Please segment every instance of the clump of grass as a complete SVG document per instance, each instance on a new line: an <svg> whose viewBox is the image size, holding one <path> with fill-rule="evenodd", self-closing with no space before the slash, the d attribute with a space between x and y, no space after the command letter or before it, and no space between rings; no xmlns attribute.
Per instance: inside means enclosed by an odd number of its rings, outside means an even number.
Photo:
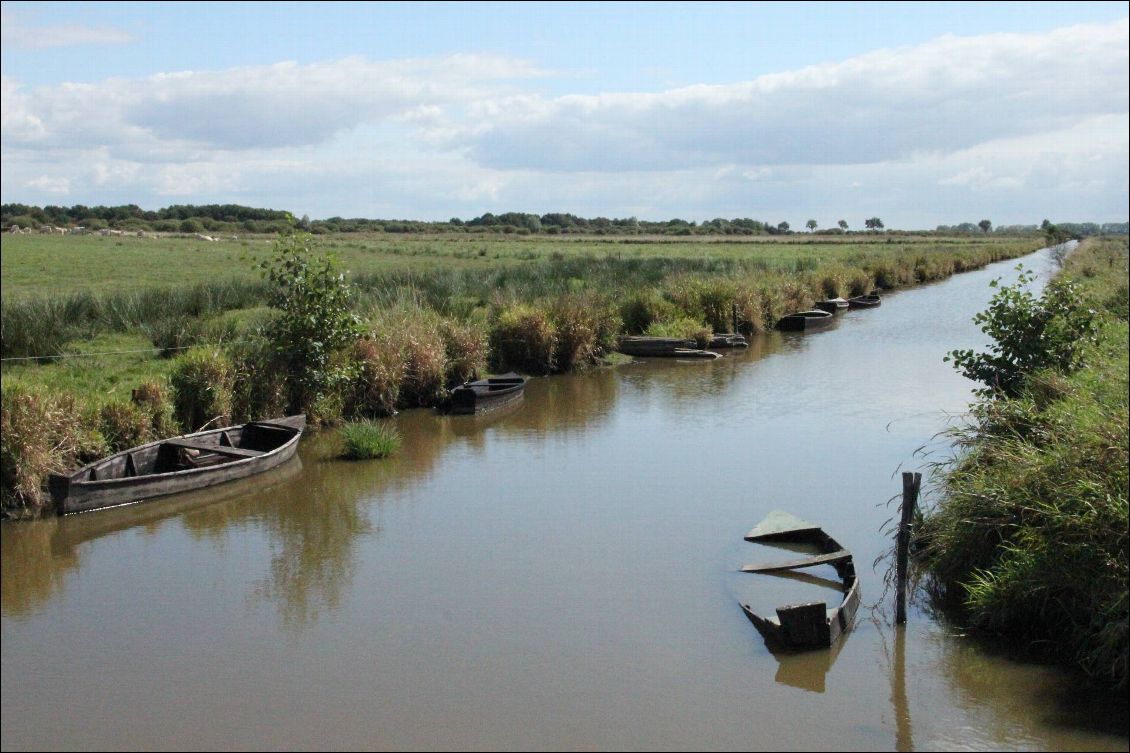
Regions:
<svg viewBox="0 0 1130 753"><path fill-rule="evenodd" d="M399 450L401 442L399 432L393 424L387 422L368 419L363 419L345 423L339 430L344 446L342 458L358 460L371 459L388 457Z"/></svg>
<svg viewBox="0 0 1130 753"><path fill-rule="evenodd" d="M644 334L648 336L655 337L676 338L694 341L698 347L703 348L707 346L712 338L712 331L710 327L690 317L681 317L668 321L653 323Z"/></svg>
<svg viewBox="0 0 1130 753"><path fill-rule="evenodd" d="M48 472L61 471L105 454L108 449L102 436L90 426L70 395L53 395L7 379L0 389L0 494L5 514L37 514L48 501L43 489Z"/></svg>
<svg viewBox="0 0 1130 753"><path fill-rule="evenodd" d="M388 335L375 332L354 343L350 351L350 358L357 367L350 385L346 407L346 415L361 416L390 416L395 414L406 369L406 363L399 348Z"/></svg>
<svg viewBox="0 0 1130 753"><path fill-rule="evenodd" d="M223 426L230 422L233 406L233 371L231 363L226 354L218 349L201 347L190 350L179 358L171 375L171 382L175 395L174 402L176 419L187 431L194 432L209 424Z"/></svg>
<svg viewBox="0 0 1130 753"><path fill-rule="evenodd" d="M497 311L491 321L489 337L491 364L496 371L516 370L535 375L545 375L553 372L556 365L557 333L549 316L545 310L525 304L514 304Z"/></svg>
<svg viewBox="0 0 1130 753"><path fill-rule="evenodd" d="M645 289L629 292L620 307L620 316L622 320L624 330L627 334L638 335L646 331L654 322L673 317L675 312L674 304L665 298L657 288L645 288Z"/></svg>
<svg viewBox="0 0 1130 753"><path fill-rule="evenodd" d="M578 367L595 363L601 356L615 349L615 341L620 329L620 319L615 309L608 301L591 294L563 296L554 302L551 311L554 328L557 336L554 357L554 368L558 371L568 371Z"/></svg>
<svg viewBox="0 0 1130 753"><path fill-rule="evenodd" d="M461 322L445 319L440 325L440 335L444 343L446 358L446 386L453 387L475 378L486 366L488 351L488 340L486 330L474 322Z"/></svg>

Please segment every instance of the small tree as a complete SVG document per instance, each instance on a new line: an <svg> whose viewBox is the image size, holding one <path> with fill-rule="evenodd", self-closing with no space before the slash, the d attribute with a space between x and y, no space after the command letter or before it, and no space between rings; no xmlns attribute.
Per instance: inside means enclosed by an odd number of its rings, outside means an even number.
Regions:
<svg viewBox="0 0 1130 753"><path fill-rule="evenodd" d="M265 333L286 366L290 392L289 409L292 413L303 412L324 396L332 386L349 375L340 368L331 368L333 356L360 335L360 321L350 310L351 288L331 257L315 258L308 245L311 236L292 236L282 237L275 245L275 256L259 265L270 286L269 302L280 314L267 325Z"/></svg>
<svg viewBox="0 0 1130 753"><path fill-rule="evenodd" d="M845 220L841 219L838 221L838 225L841 229L842 230L846 232L848 228L848 224Z"/></svg>
<svg viewBox="0 0 1130 753"><path fill-rule="evenodd" d="M983 233L988 234L992 227L991 221L987 219L982 219L978 224Z"/></svg>
<svg viewBox="0 0 1130 753"><path fill-rule="evenodd" d="M1019 265L1020 274L1016 286L1000 286L999 277L989 284L1000 289L992 298L988 309L975 315L974 322L995 341L987 353L976 353L971 350L954 350L945 357L966 377L986 385L982 395L1016 397L1030 376L1041 369L1053 368L1067 374L1082 366L1082 355L1086 344L1094 341L1096 336L1095 312L1085 307L1078 286L1068 281L1055 281L1047 287L1042 297L1038 299L1026 288L1036 277Z"/></svg>
<svg viewBox="0 0 1130 753"><path fill-rule="evenodd" d="M873 217L865 220L865 227L870 230L875 230L875 231L883 229L884 227L883 223L879 217Z"/></svg>
<svg viewBox="0 0 1130 753"><path fill-rule="evenodd" d="M779 234L784 234L788 232L790 228L789 222L781 221L783 222L778 223L777 227Z"/></svg>
<svg viewBox="0 0 1130 753"><path fill-rule="evenodd" d="M806 223L807 229L811 232L817 228L818 224L815 219L809 219Z"/></svg>

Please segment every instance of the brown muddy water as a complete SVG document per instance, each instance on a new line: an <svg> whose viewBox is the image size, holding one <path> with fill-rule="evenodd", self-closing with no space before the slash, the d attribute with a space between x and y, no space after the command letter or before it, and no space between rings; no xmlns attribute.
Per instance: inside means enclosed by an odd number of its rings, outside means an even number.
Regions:
<svg viewBox="0 0 1130 753"><path fill-rule="evenodd" d="M916 607L904 632L890 626L891 596L878 609L886 566L870 564L889 547L883 524L894 515L900 470L923 470L948 452L940 432L964 412L973 386L941 360L948 350L985 344L970 318L988 302L992 277L1016 278L1012 262L887 297L879 310L848 312L829 332L771 336L713 363L654 361L531 381L523 404L497 415L449 418L418 410L397 417L404 448L394 460L360 462L335 461L332 435L304 438L299 463L218 491L60 519L2 526L2 741L4 749L610 749L919 750L938 749L1127 750L1126 700L1081 691L1057 670L1017 663L979 647ZM741 537L773 508L819 523L855 554L865 602L854 629L833 650L774 656L742 613L739 598L767 610L784 601L837 596L821 579L738 574L741 565L773 554Z"/></svg>

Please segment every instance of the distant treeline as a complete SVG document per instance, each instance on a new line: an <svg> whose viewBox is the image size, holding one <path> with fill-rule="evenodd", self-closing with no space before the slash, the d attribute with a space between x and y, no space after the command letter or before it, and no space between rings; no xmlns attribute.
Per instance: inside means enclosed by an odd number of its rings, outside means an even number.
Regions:
<svg viewBox="0 0 1130 753"><path fill-rule="evenodd" d="M274 233L296 228L316 234L352 232L417 233L491 233L525 235L672 235L747 236L797 233L788 223L744 218L717 218L699 223L676 218L664 221L650 221L634 218L586 218L567 213L538 214L513 212L499 214L487 213L469 220L454 218L444 222L332 217L324 220L296 219L291 212L232 205L176 205L150 212L132 204L120 206L31 206L13 203L0 206L0 227L6 230L15 225L22 229L43 227L82 228L93 231L110 228L125 231L251 233ZM1043 232L1040 225L1012 225L993 228L988 220L936 227L936 234L1027 234ZM1060 223L1056 226L1073 237L1107 234L1128 234L1128 223ZM806 222L807 232L819 235L837 235L858 230L871 231L884 228L880 218L874 217L862 221L859 228L851 228L846 220L838 220L833 226L819 230L816 220Z"/></svg>

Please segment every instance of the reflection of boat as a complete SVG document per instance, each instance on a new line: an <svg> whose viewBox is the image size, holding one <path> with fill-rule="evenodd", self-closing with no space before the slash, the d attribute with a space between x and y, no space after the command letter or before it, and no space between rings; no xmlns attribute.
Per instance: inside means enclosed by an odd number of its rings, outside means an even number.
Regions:
<svg viewBox="0 0 1130 753"><path fill-rule="evenodd" d="M710 342L707 347L711 349L728 348L743 348L748 347L748 342L744 336L740 334L730 333L714 333Z"/></svg>
<svg viewBox="0 0 1130 753"><path fill-rule="evenodd" d="M807 310L784 316L777 324L778 329L789 331L806 331L821 328L830 325L833 319L833 315L827 311L815 310Z"/></svg>
<svg viewBox="0 0 1130 753"><path fill-rule="evenodd" d="M472 414L498 408L520 400L527 380L513 372L503 375L465 383L451 391L449 403L449 412L457 414Z"/></svg>
<svg viewBox="0 0 1130 753"><path fill-rule="evenodd" d="M879 295L873 294L868 294L854 297L848 300L850 308L873 308L881 305L881 299Z"/></svg>
<svg viewBox="0 0 1130 753"><path fill-rule="evenodd" d="M619 352L632 356L645 357L699 358L708 359L718 358L720 354L696 348L694 341L675 338L671 338L640 336L626 336L620 339Z"/></svg>
<svg viewBox="0 0 1130 753"><path fill-rule="evenodd" d="M123 451L86 466L68 475L51 474L48 484L58 512L62 514L105 508L202 488L254 475L278 466L293 456L305 426L305 415L298 415L280 419L257 421L235 426L195 433L153 442Z"/></svg>
<svg viewBox="0 0 1130 753"><path fill-rule="evenodd" d="M819 553L804 558L769 564L744 566L741 572L754 573L791 573L796 570L826 564L834 567L841 582L843 598L839 605L830 610L824 602L811 602L777 607L777 618L758 616L748 605L742 604L743 611L770 644L778 648L803 649L827 647L835 643L850 626L860 603L861 593L851 554L820 528L781 511L774 511L745 536L746 541L756 542L804 544L814 546Z"/></svg>
<svg viewBox="0 0 1130 753"><path fill-rule="evenodd" d="M821 310L831 313L839 313L849 308L849 301L841 297L837 297L816 302L816 307Z"/></svg>

